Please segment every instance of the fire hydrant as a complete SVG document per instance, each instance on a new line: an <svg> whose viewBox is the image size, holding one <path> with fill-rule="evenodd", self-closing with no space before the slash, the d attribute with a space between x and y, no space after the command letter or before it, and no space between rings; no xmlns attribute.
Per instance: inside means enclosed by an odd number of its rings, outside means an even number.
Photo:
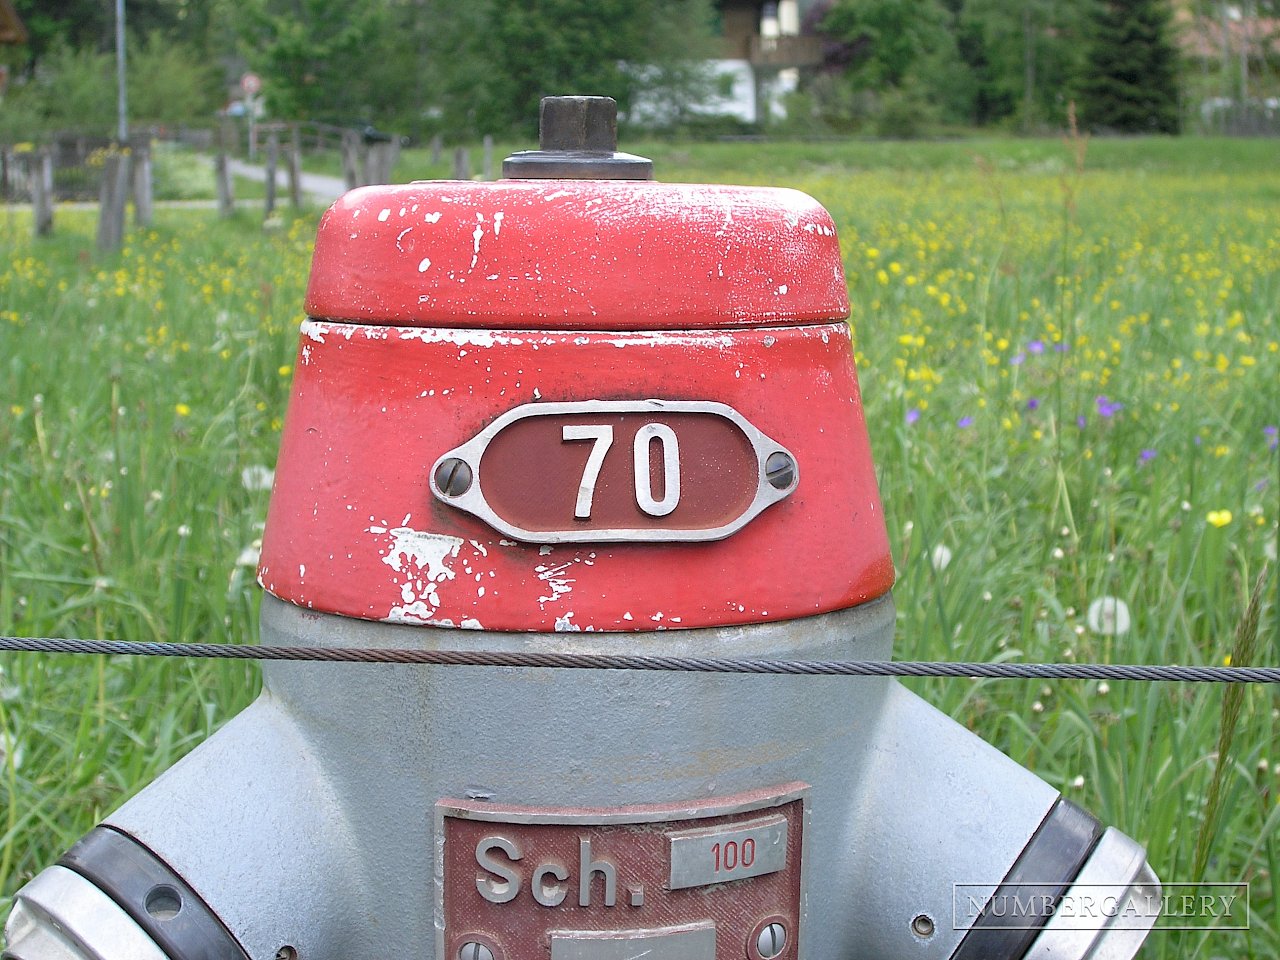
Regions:
<svg viewBox="0 0 1280 960"><path fill-rule="evenodd" d="M264 645L872 660L891 658L894 574L851 350L846 283L833 220L812 198L788 189L653 183L649 161L617 152L614 105L604 98L551 98L543 103L541 149L508 157L499 183L427 182L350 191L321 220L259 572ZM892 680L374 664L271 663L257 702L97 827L17 894L4 956L22 960L423 958L433 960L796 960L1132 957L1154 921L1160 887L1140 848ZM1125 910L1090 917L1060 908L1103 886Z"/></svg>

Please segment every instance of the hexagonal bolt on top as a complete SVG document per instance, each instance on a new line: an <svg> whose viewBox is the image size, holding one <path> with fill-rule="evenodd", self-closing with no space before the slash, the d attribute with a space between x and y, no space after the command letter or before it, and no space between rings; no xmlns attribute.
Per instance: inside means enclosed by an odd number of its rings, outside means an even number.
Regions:
<svg viewBox="0 0 1280 960"><path fill-rule="evenodd" d="M540 105L539 132L539 148L544 151L582 151L613 154L617 147L617 104L612 98L591 96L558 96L542 98Z"/></svg>
<svg viewBox="0 0 1280 960"><path fill-rule="evenodd" d="M653 175L652 160L617 151L617 104L612 98L592 96L559 96L543 98L540 105L539 150L516 152L503 161L503 177L519 179L650 180Z"/></svg>

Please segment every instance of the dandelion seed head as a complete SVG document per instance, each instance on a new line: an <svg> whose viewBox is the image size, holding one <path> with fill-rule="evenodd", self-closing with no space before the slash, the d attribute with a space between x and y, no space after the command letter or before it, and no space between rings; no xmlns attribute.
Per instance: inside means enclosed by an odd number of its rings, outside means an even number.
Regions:
<svg viewBox="0 0 1280 960"><path fill-rule="evenodd" d="M255 464L245 467L241 472L242 487L249 491L255 491L270 490L274 480L274 471L264 465Z"/></svg>
<svg viewBox="0 0 1280 960"><path fill-rule="evenodd" d="M1091 602L1086 614L1086 622L1090 631L1095 634L1105 636L1118 636L1127 633L1131 626L1131 617L1129 609L1124 600L1111 596L1101 596Z"/></svg>

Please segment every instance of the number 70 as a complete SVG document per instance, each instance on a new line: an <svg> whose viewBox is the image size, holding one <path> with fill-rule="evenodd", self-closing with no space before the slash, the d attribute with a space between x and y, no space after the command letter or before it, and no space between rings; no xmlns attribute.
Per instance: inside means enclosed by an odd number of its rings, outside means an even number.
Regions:
<svg viewBox="0 0 1280 960"><path fill-rule="evenodd" d="M678 441L675 433L667 424L647 423L636 432L633 445L634 490L636 503L646 514L656 517L666 516L676 509L680 496L680 470ZM562 436L563 441L592 441L593 445L586 462L578 488L574 516L578 519L590 519L596 485L606 456L613 443L613 427L609 425L563 425ZM663 483L663 497L659 500L654 498L650 473L652 441L657 441L661 448Z"/></svg>

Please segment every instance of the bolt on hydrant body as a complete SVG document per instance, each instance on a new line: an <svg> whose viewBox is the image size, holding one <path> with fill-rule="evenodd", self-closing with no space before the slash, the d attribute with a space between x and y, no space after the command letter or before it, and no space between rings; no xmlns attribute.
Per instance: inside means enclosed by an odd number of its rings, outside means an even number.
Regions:
<svg viewBox="0 0 1280 960"><path fill-rule="evenodd" d="M848 298L834 223L817 202L793 190L651 182L649 161L616 152L611 100L559 97L544 102L542 149L509 157L499 183L433 182L353 190L321 220L261 562L263 643L273 645L888 660L893 641L892 564L851 350ZM1131 958L1155 920L1160 888L1141 848L891 680L365 664L344 666L269 662L262 697L18 892L4 956L24 960L239 958L489 960L811 960ZM1083 923L1057 908L1104 887L1126 910Z"/></svg>

